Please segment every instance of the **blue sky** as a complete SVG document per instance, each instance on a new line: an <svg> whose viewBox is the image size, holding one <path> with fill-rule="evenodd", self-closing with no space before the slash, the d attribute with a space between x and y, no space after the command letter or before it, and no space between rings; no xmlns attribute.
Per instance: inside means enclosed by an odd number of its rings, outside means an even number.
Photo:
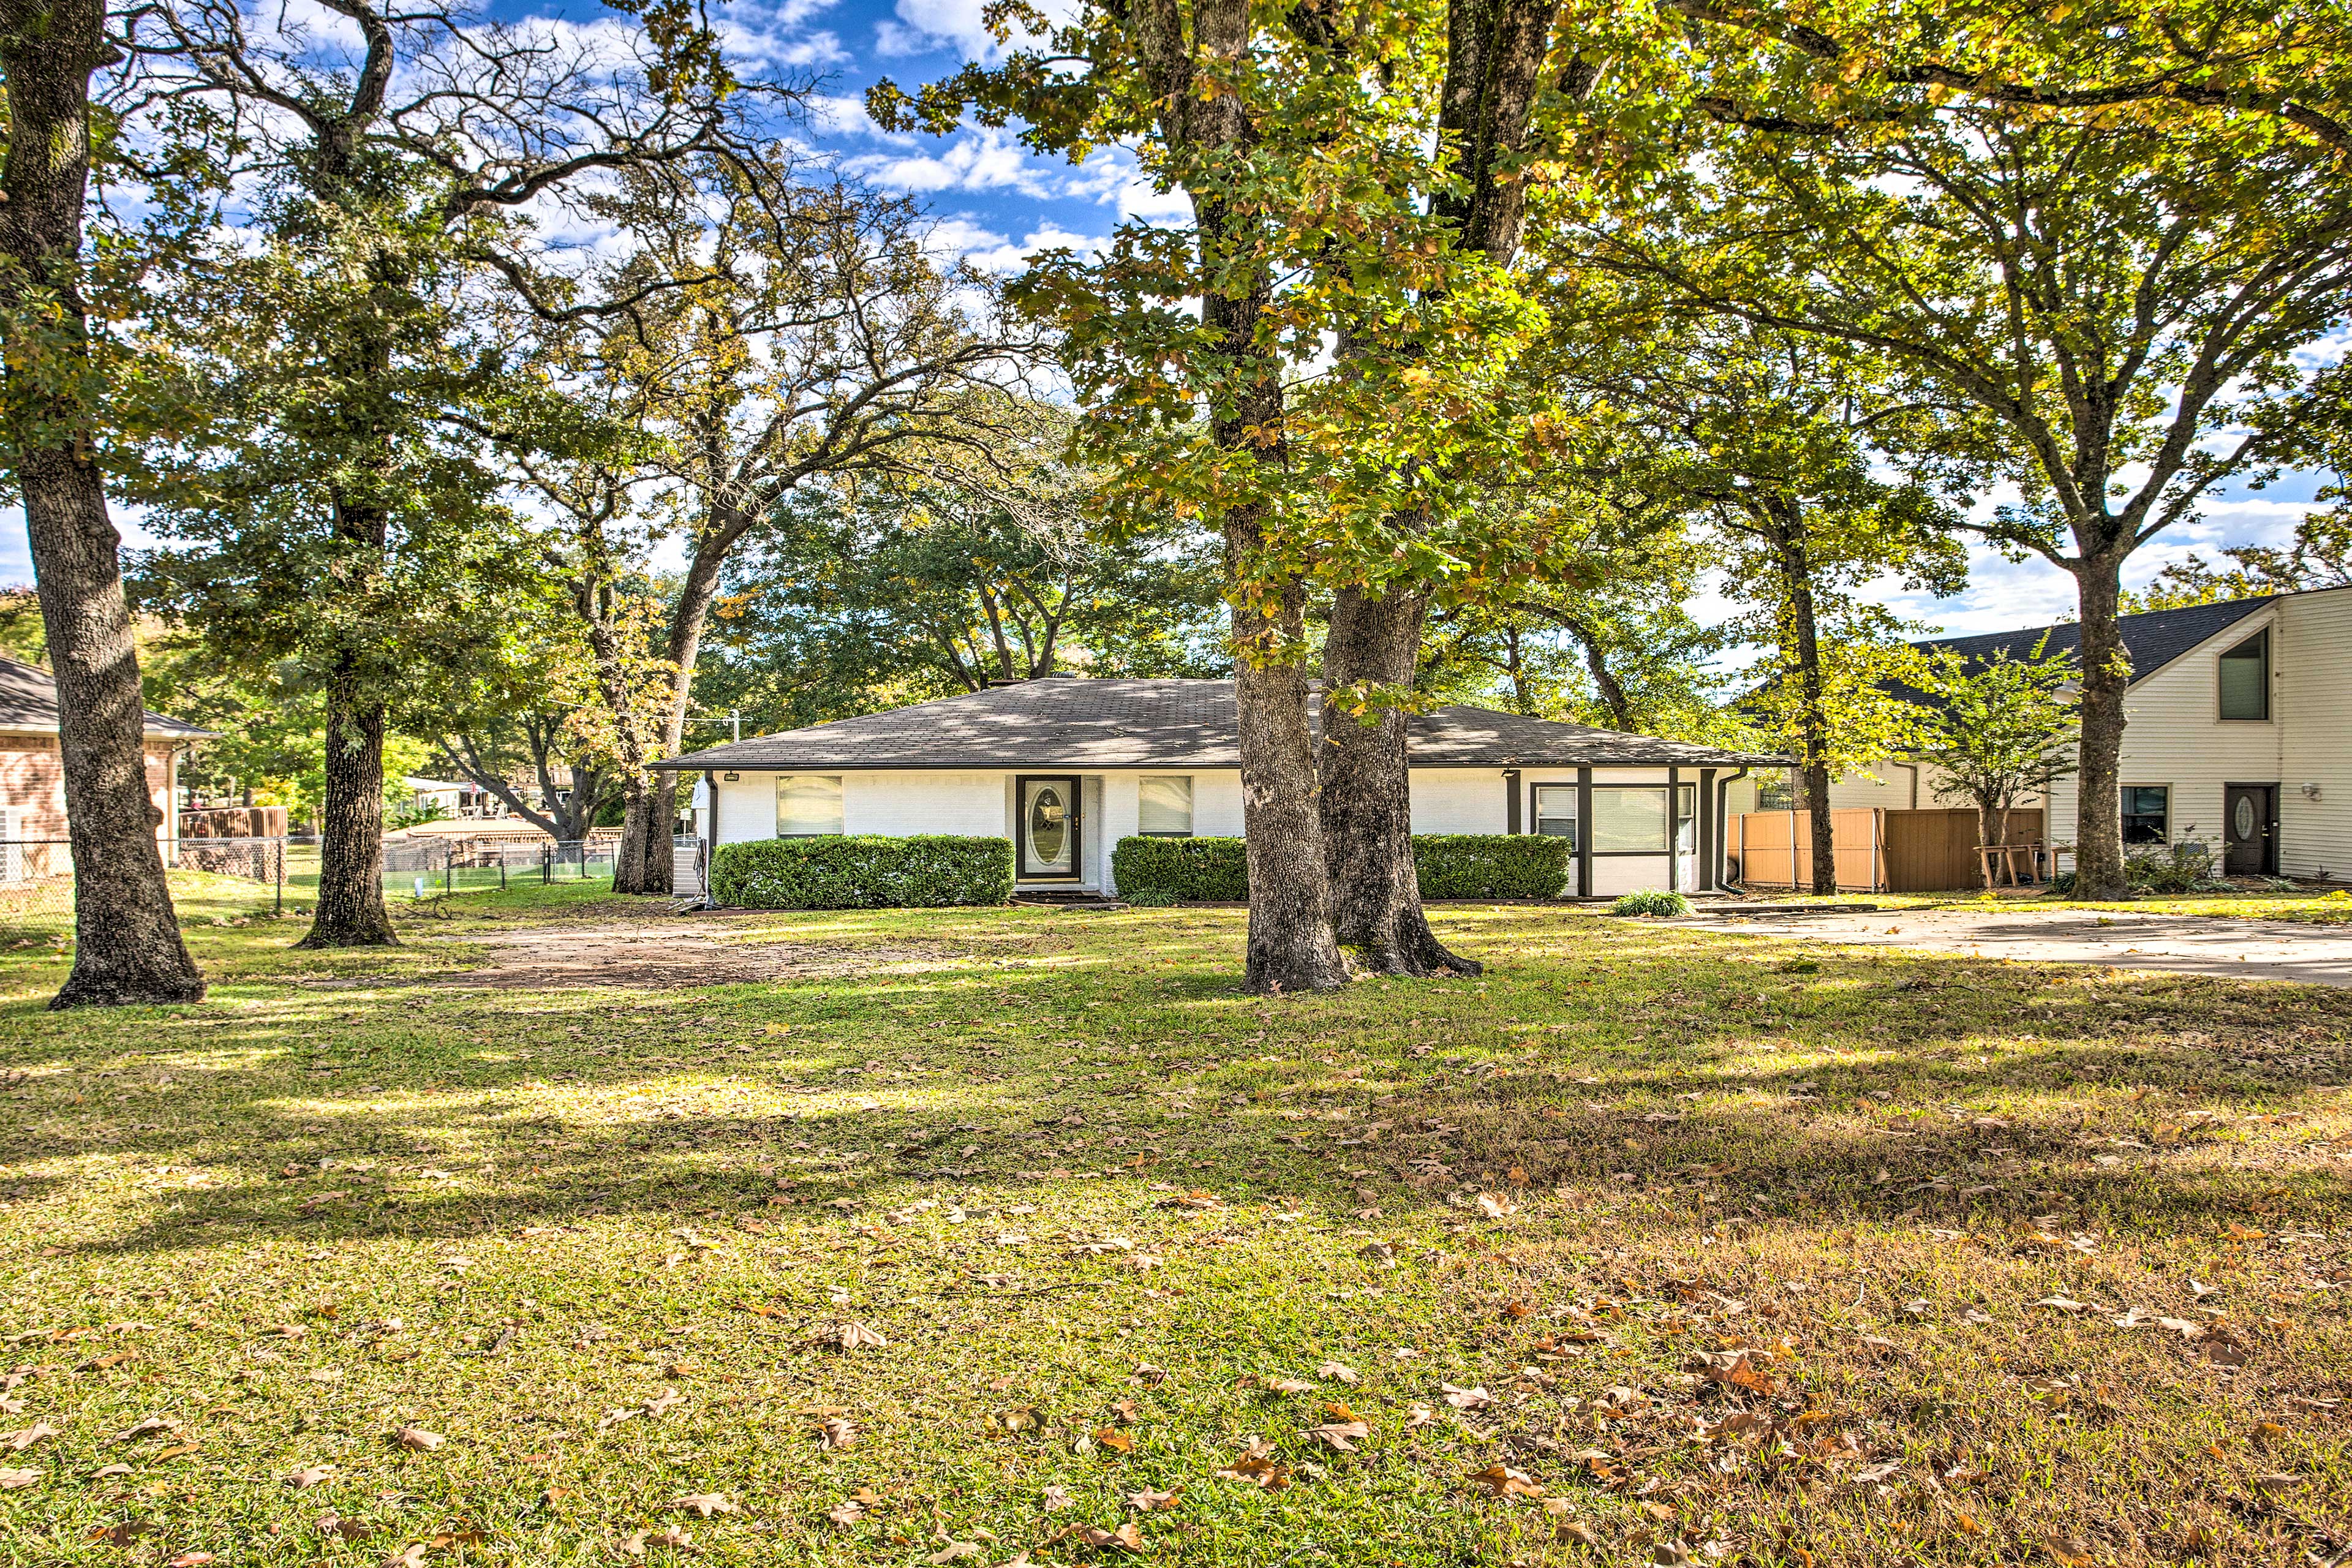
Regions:
<svg viewBox="0 0 2352 1568"><path fill-rule="evenodd" d="M1133 178L1132 161L1115 152L1079 167L1029 155L1009 132L971 128L949 138L884 134L863 114L862 93L886 75L910 88L994 49L980 20L984 0L734 0L713 7L747 72L823 73L823 87L815 102L816 137L860 177L918 198L934 214L943 242L992 270L1014 272L1028 249L1099 240L1123 217L1170 211L1171 202ZM1902 594L1890 583L1880 596L1914 620L1956 634L2036 624L2072 609L2073 580L2039 560L2016 564L1979 549L1966 593L1942 602ZM2210 558L2221 544L2274 542L2291 533L2315 481L2296 475L2260 494L2233 489L2212 500L2200 516L2141 552L2126 574L2134 586L2194 549ZM612 26L614 14L593 0L530 5L496 0L501 18L550 17L585 26ZM0 584L31 581L31 566L20 511L0 510ZM127 542L142 542L135 515L118 514ZM310 9L310 0L288 0L294 13Z"/></svg>

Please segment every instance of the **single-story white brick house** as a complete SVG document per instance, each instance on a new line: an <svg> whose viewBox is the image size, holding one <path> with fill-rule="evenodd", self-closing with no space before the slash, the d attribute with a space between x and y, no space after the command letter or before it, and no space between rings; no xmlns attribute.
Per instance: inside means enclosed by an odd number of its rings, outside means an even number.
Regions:
<svg viewBox="0 0 2352 1568"><path fill-rule="evenodd" d="M1129 836L1240 836L1244 831L1234 682L1229 680L1094 679L1052 676L710 748L657 764L701 777L696 791L698 831L709 847L783 836L949 834L1010 837L1016 848L1016 883L1022 889L1116 892L1110 851ZM1577 840L1579 893L1598 898L1645 888L1713 889L1721 885L1724 790L1759 759L1706 747L1457 705L1416 716L1408 733L1413 831L1433 834L1561 833Z"/></svg>
<svg viewBox="0 0 2352 1568"><path fill-rule="evenodd" d="M2126 846L2201 841L2218 852L2228 873L2352 879L2352 679L2345 667L2352 647L2352 586L2243 599L2119 617L2119 627L2134 669L2126 695L2119 800ZM1932 764L1892 759L1832 785L1833 808L1935 806L1939 778ZM1932 643L1971 659L2030 658L2046 634L2049 657L2072 656L2079 647L2079 627L2064 623ZM2070 844L2077 832L2077 780L2058 779L2044 801L2049 842ZM1784 782L1767 779L1768 803L1778 804Z"/></svg>

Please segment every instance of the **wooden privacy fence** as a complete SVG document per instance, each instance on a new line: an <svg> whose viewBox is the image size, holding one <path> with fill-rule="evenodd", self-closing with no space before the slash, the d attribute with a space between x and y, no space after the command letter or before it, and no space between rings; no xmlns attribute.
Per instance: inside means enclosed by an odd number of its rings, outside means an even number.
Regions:
<svg viewBox="0 0 2352 1568"><path fill-rule="evenodd" d="M1973 888L1982 884L1977 813L1971 808L1891 809L1868 807L1832 809L1831 817L1836 884L1841 891L1911 892ZM1780 810L1736 815L1731 818L1728 850L1736 879L1752 887L1810 888L1813 871L1810 812ZM2039 842L2043 836L2043 813L2036 809L2011 812L2006 839L2014 846Z"/></svg>

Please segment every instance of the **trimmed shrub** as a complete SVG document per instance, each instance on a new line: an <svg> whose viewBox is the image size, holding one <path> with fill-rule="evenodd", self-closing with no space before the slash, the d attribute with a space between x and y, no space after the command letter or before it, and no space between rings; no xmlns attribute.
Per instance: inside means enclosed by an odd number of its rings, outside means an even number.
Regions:
<svg viewBox="0 0 2352 1568"><path fill-rule="evenodd" d="M1412 841L1420 893L1427 900L1552 899L1569 896L1574 889L1575 865L1571 842L1562 836L1522 835L1416 835Z"/></svg>
<svg viewBox="0 0 2352 1568"><path fill-rule="evenodd" d="M1620 916L1682 916L1691 913L1691 904L1685 896L1677 890L1643 889L1622 895L1613 901L1609 910L1610 914Z"/></svg>
<svg viewBox="0 0 2352 1568"><path fill-rule="evenodd" d="M1547 899L1566 897L1573 883L1575 856L1565 837L1533 835L1424 835L1412 839L1417 878L1423 897L1433 900ZM1130 837L1119 841L1112 856L1113 875L1121 897L1129 901L1246 901L1248 891L1244 840L1235 837Z"/></svg>
<svg viewBox="0 0 2352 1568"><path fill-rule="evenodd" d="M1010 899L1014 884L1013 845L1005 837L925 835L897 837L876 836L826 836L762 840L722 846L713 856L709 881L713 902L729 907L783 909L886 908L999 904Z"/></svg>
<svg viewBox="0 0 2352 1568"><path fill-rule="evenodd" d="M1248 890L1244 841L1238 837L1131 837L1122 838L1114 848L1111 864L1118 896L1133 904L1140 898L1164 902L1247 901Z"/></svg>

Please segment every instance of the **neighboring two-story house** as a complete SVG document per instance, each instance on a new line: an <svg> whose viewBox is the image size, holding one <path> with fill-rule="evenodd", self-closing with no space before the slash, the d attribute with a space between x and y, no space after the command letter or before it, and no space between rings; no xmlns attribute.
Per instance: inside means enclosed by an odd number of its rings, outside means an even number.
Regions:
<svg viewBox="0 0 2352 1568"><path fill-rule="evenodd" d="M2119 805L2127 846L2199 839L2219 850L2230 874L2352 879L2352 586L2225 602L2121 617L2119 626L2135 671L2127 691ZM1925 807L1940 805L1933 765L1890 760L1832 785L1832 806ZM1922 644L1980 659L2004 650L2013 658L2029 658L2046 634L2049 656L2070 655L2079 647L2079 627L2064 624ZM2047 840L2069 845L2077 831L2077 779L2058 779L2045 802Z"/></svg>

